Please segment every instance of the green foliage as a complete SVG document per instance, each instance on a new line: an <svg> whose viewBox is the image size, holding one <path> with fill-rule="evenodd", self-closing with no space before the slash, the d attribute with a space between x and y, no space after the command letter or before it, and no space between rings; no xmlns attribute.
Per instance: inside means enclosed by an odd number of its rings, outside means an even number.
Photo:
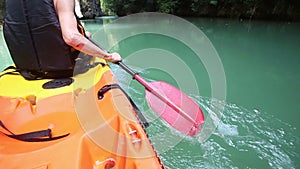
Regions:
<svg viewBox="0 0 300 169"><path fill-rule="evenodd" d="M146 1L140 0L102 0L101 2L102 12L107 15L120 15L118 16L129 15L127 14L142 12L144 8L145 2Z"/></svg>
<svg viewBox="0 0 300 169"><path fill-rule="evenodd" d="M4 19L5 11L5 0L0 0L0 24L2 24Z"/></svg>
<svg viewBox="0 0 300 169"><path fill-rule="evenodd" d="M103 14L108 15L115 15L114 9L115 11L115 6L116 2L115 1L117 0L101 0L101 6Z"/></svg>
<svg viewBox="0 0 300 169"><path fill-rule="evenodd" d="M173 14L178 6L179 6L179 1L181 0L156 0L157 5L158 9L158 12Z"/></svg>
<svg viewBox="0 0 300 169"><path fill-rule="evenodd" d="M102 0L102 10L105 14L110 15L114 14L121 15L125 15L138 12L150 11L166 13L183 16L200 16L219 17L242 18L253 19L251 18L268 19L281 19L300 20L300 1L296 0Z"/></svg>
<svg viewBox="0 0 300 169"><path fill-rule="evenodd" d="M300 20L300 0L100 0L101 4L101 8L104 15L117 15L122 16L134 13L149 11L154 12L159 12L172 14L182 16L197 16L220 17L238 18L255 19L271 19L294 20ZM4 15L5 11L5 0L0 0L0 23L3 22Z"/></svg>

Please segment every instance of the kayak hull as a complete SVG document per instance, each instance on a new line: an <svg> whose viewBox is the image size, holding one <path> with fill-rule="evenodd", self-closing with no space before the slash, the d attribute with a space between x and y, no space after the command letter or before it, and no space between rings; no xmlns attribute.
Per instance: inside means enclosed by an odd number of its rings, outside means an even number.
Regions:
<svg viewBox="0 0 300 169"><path fill-rule="evenodd" d="M50 129L53 137L67 135L65 137L54 140L38 142L31 142L23 141L8 137L9 132L1 128L0 139L0 168L9 169L21 169L36 168L40 169L83 168L149 168L165 168L150 141L142 125L137 116L136 111L122 90L117 88L112 89L106 92L103 98L98 98L98 91L105 86L117 83L110 69L106 66L97 66L86 73L73 78L74 82L70 85L52 89L43 89L42 86L52 80L44 80L28 81L24 79L19 75L5 75L0 78L0 119L10 131L16 134L21 134L43 129Z"/></svg>

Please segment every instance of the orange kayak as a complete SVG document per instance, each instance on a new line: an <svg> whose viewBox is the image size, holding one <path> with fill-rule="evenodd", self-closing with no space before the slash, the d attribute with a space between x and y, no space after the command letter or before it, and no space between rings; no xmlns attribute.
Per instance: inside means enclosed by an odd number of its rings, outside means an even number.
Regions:
<svg viewBox="0 0 300 169"><path fill-rule="evenodd" d="M31 81L25 80L22 76L9 73L9 70L2 72L0 80L0 169L107 169L111 168L118 169L137 169L142 168L144 169L165 168L157 154L148 137L143 124L136 108L129 99L125 92L119 88L113 74L108 66L98 65L87 72L70 78L53 80L49 79L35 80Z"/></svg>

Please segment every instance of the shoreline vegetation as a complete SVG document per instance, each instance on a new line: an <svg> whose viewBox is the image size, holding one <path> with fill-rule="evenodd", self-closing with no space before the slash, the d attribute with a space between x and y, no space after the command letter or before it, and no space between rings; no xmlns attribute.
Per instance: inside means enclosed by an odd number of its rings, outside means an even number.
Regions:
<svg viewBox="0 0 300 169"><path fill-rule="evenodd" d="M178 16L187 17L204 17L219 18L242 19L268 20L285 21L300 21L300 0L184 0L186 1L178 0L148 0L144 1L140 0L102 0L101 3L101 10L104 15L112 15L123 16L134 13L145 12L159 12L171 14Z"/></svg>
<svg viewBox="0 0 300 169"><path fill-rule="evenodd" d="M183 0L185 1L179 0L76 0L77 11L79 11L79 16L83 19L93 19L97 17L114 15L119 16L124 16L135 13L146 12L157 12L166 13L182 17L199 17L222 18L226 18L244 20L262 20L298 22L300 21L300 0ZM0 0L0 28L2 28L3 21L5 13L5 0Z"/></svg>

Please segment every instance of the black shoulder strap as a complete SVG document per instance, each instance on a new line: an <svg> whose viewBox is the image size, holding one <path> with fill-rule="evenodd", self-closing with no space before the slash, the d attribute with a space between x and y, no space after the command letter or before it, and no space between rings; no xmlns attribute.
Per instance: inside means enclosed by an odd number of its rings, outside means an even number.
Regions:
<svg viewBox="0 0 300 169"><path fill-rule="evenodd" d="M40 79L40 77L30 73L30 72L16 68L15 66L10 66L6 68L2 71L5 73L0 74L0 78L5 75L19 75L21 74L25 79L30 80L35 80ZM7 71L10 70L12 71ZM6 71L8 72L5 72Z"/></svg>
<svg viewBox="0 0 300 169"><path fill-rule="evenodd" d="M0 126L8 132L11 134L8 134L1 131L0 132L0 133L5 135L11 138L13 138L21 141L30 142L42 142L56 140L62 138L63 138L69 135L70 133L59 136L53 137L52 138L51 129L42 130L36 131L20 134L15 134L8 129L2 122L1 120L0 122Z"/></svg>
<svg viewBox="0 0 300 169"><path fill-rule="evenodd" d="M77 23L77 28L80 33L84 36L86 37L86 35L84 27L83 27L79 18L76 14L75 10L74 9L74 13Z"/></svg>

